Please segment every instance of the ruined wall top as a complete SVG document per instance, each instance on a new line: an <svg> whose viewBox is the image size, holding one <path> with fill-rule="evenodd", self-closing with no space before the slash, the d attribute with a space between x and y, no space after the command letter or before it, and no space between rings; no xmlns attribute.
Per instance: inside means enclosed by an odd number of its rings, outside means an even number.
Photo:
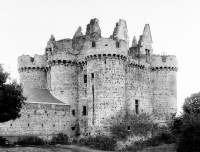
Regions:
<svg viewBox="0 0 200 152"><path fill-rule="evenodd" d="M23 55L18 57L18 68L27 67L40 67L40 68L45 66L46 64L46 59L44 55L36 55L38 54L34 55L34 57L32 57L28 55Z"/></svg>
<svg viewBox="0 0 200 152"><path fill-rule="evenodd" d="M99 20L96 18L92 19L91 19L89 24L87 25L86 34L87 35L91 35L92 37L96 37L100 38L101 36L101 30L99 26Z"/></svg>
<svg viewBox="0 0 200 152"><path fill-rule="evenodd" d="M128 31L126 23L126 21L121 19L120 18L119 22L116 23L116 27L115 28L112 36L113 38L114 39L118 41L120 40L124 40L127 44L128 47L129 45L129 40Z"/></svg>

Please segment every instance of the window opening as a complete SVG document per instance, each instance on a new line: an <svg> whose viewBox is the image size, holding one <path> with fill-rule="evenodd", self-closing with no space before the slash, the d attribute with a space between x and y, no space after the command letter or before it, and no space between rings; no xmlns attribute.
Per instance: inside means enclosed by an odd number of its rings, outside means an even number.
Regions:
<svg viewBox="0 0 200 152"><path fill-rule="evenodd" d="M91 73L92 80L94 77L94 73Z"/></svg>
<svg viewBox="0 0 200 152"><path fill-rule="evenodd" d="M75 130L75 127L71 127L71 130Z"/></svg>
<svg viewBox="0 0 200 152"><path fill-rule="evenodd" d="M94 40L92 43L92 47L96 47L96 42Z"/></svg>
<svg viewBox="0 0 200 152"><path fill-rule="evenodd" d="M119 42L116 42L116 48L119 48L120 46Z"/></svg>
<svg viewBox="0 0 200 152"><path fill-rule="evenodd" d="M129 126L127 126L127 131L131 131L131 127Z"/></svg>
<svg viewBox="0 0 200 152"><path fill-rule="evenodd" d="M84 83L87 83L87 75L84 75Z"/></svg>
<svg viewBox="0 0 200 152"><path fill-rule="evenodd" d="M135 100L135 111L137 115L139 112L139 101L137 100Z"/></svg>
<svg viewBox="0 0 200 152"><path fill-rule="evenodd" d="M72 110L72 115L75 116L75 110Z"/></svg>
<svg viewBox="0 0 200 152"><path fill-rule="evenodd" d="M83 115L86 115L86 106L83 106Z"/></svg>

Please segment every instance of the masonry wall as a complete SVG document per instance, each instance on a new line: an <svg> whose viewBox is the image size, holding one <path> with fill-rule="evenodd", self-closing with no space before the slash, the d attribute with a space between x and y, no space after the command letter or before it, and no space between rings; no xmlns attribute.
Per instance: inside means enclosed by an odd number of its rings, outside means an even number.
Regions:
<svg viewBox="0 0 200 152"><path fill-rule="evenodd" d="M45 70L40 68L36 69L31 68L29 69L21 69L19 70L20 82L22 83L23 87L36 88L46 88L47 81L46 80L46 74Z"/></svg>
<svg viewBox="0 0 200 152"><path fill-rule="evenodd" d="M88 130L89 130L91 134L99 134L103 132L101 131L106 131L110 125L118 119L119 120L122 118L125 113L125 62L121 59L116 59L112 56L108 57L108 55L106 58L102 58L94 60L92 59L88 59L87 64L87 73L88 77L87 86L87 90L88 112ZM92 78L92 73L94 74L94 78Z"/></svg>
<svg viewBox="0 0 200 152"><path fill-rule="evenodd" d="M21 117L13 121L10 121L3 123L0 124L0 131L1 135L12 135L16 136L23 135L49 135L56 134L62 132L72 136L73 132L71 131L70 112L70 106L64 105L43 104L35 103L26 103L24 107L21 111Z"/></svg>
<svg viewBox="0 0 200 152"><path fill-rule="evenodd" d="M134 65L130 65L127 67L126 78L126 97L127 109L130 115L131 114L133 115L136 114L146 113L151 114L152 112L152 104L151 106L152 100L152 91L151 76L149 68L142 68ZM136 105L137 103L138 107L136 109Z"/></svg>
<svg viewBox="0 0 200 152"><path fill-rule="evenodd" d="M171 69L158 69L160 70L156 70L152 71L153 92L153 103L152 101L153 108L153 112L155 119L156 120L160 121L161 120L169 120L176 114L177 110L177 92L176 75L176 71L175 71Z"/></svg>

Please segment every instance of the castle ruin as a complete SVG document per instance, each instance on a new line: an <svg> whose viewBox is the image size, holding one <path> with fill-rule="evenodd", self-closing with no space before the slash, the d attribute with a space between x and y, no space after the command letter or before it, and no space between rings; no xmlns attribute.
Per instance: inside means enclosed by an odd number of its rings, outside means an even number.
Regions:
<svg viewBox="0 0 200 152"><path fill-rule="evenodd" d="M87 27L85 36L80 26L72 39L64 39L56 41L53 34L48 42L43 55L35 55L33 58L28 55L23 55L18 58L18 68L22 85L24 90L24 94L28 97L25 106L22 110L22 117L14 121L11 121L1 124L1 133L9 135L13 134L18 135L26 134L43 135L49 135L63 132L73 136L77 131L82 135L90 135L100 133L108 128L110 123L116 120L121 120L126 113L137 115L144 113L150 114L153 118L155 122L165 122L171 120L177 111L177 83L176 76L178 65L176 57L172 55L153 55L152 38L149 24L145 25L143 33L138 42L134 36L131 47L129 47L129 40L127 26L125 21L120 19L116 26L112 35L108 38L101 37L101 31L98 19L92 19Z"/></svg>

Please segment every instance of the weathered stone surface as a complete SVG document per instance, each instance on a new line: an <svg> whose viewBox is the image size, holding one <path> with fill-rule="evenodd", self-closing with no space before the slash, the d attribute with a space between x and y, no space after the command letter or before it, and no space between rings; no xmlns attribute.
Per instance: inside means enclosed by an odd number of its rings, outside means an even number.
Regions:
<svg viewBox="0 0 200 152"><path fill-rule="evenodd" d="M73 39L78 37L83 36L82 29L80 26L79 27L75 33L73 37Z"/></svg>
<svg viewBox="0 0 200 152"><path fill-rule="evenodd" d="M99 26L99 20L96 18L92 19L91 19L89 24L87 25L86 34L86 35L90 35L95 38L95 37L100 38L101 36L101 30Z"/></svg>
<svg viewBox="0 0 200 152"><path fill-rule="evenodd" d="M129 46L129 40L128 31L127 27L126 22L125 20L120 19L118 23L116 23L116 26L113 33L113 39L118 40L116 41L123 40L127 43L127 46Z"/></svg>
<svg viewBox="0 0 200 152"><path fill-rule="evenodd" d="M101 32L98 19L92 19L87 26L86 35L83 35L80 28L76 32L73 39L65 39L56 41L52 35L45 50L45 55L39 56L37 55L33 58L24 55L18 58L18 62L21 82L24 87L24 92L31 92L27 88L42 89L47 89L59 100L53 104L64 108L61 113L66 111L64 107L67 105L71 107L66 115L61 116L53 115L40 114L32 118L37 119L36 124L41 124L45 121L59 121L62 127L56 124L55 128L50 128L52 124L47 125L48 131L44 131L41 126L29 129L28 133L56 133L64 128L69 134L80 133L81 135L106 133L108 129L116 120L123 121L123 116L127 113L132 115L146 113L150 114L155 122L164 122L170 120L172 116L176 113L177 105L176 73L178 68L177 60L175 56L166 56L153 55L152 43L152 39L149 25L146 23L143 33L140 38L138 44L135 36L129 50L129 40L127 27L125 20L120 20L116 25L115 29L111 38L101 38ZM39 113L43 113L44 109L50 108L48 101L45 107L42 106L42 100L38 100L36 105L31 99L29 110L33 113L34 109ZM24 116L16 121L16 126L26 125ZM21 132L10 129L10 134ZM70 125L62 126L66 121L70 121ZM21 114L27 115L27 108ZM3 134L7 131L9 134L9 130L2 130ZM38 106L43 107L38 112ZM63 102L64 105L58 105ZM51 96L49 92L47 96Z"/></svg>

